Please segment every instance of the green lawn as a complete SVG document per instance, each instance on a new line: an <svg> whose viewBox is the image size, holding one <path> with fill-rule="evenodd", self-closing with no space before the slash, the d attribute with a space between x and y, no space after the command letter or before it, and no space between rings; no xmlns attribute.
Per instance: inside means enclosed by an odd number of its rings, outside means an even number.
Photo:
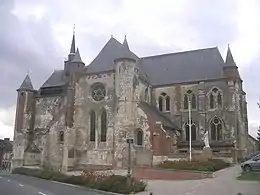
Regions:
<svg viewBox="0 0 260 195"><path fill-rule="evenodd" d="M253 181L260 181L260 172L242 172L240 176L237 177L238 180L242 180Z"/></svg>

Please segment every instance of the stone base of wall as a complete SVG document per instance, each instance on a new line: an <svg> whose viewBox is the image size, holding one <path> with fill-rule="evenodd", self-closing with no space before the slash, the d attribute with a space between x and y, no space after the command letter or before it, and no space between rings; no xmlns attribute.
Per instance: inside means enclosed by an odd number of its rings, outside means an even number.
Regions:
<svg viewBox="0 0 260 195"><path fill-rule="evenodd" d="M190 171L172 170L160 169L154 168L134 167L132 170L132 174L134 178L138 179L157 180L195 180L209 178L213 178L213 173L202 172Z"/></svg>

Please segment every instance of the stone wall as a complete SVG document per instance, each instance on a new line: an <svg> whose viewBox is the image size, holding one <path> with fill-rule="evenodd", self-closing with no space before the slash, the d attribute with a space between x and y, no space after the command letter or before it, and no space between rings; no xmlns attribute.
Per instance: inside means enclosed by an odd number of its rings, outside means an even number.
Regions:
<svg viewBox="0 0 260 195"><path fill-rule="evenodd" d="M113 143L114 119L114 115L115 109L116 99L114 91L114 72L109 72L96 75L88 75L80 77L78 81L75 85L75 90L74 119L75 139L75 148L78 152L77 158L78 164L95 164L112 165L113 153L112 151L114 146ZM95 101L92 96L92 86L97 83L100 83L105 86L106 94L104 98L100 101ZM101 143L101 114L104 110L107 115L107 128L106 141ZM90 113L91 111L95 112L95 131L96 129L95 137L95 141L90 141Z"/></svg>
<svg viewBox="0 0 260 195"><path fill-rule="evenodd" d="M194 122L196 126L196 140L201 141L204 134L205 129L208 130L210 129L210 123L212 119L216 116L221 120L222 124L222 140L232 143L234 139L238 139L238 134L245 138L245 132L246 126L244 121L240 115L237 116L237 121L240 125L241 130L235 129L235 103L237 108L237 112L240 112L240 106L234 101L234 97L235 89L241 94L242 90L242 86L235 86L234 83L223 80L219 80L217 81L198 82L193 84L176 84L171 86L161 87L155 88L153 92L154 102L158 107L158 99L161 94L165 93L170 96L170 111L163 111L164 114L168 116L179 126L183 128L182 136L182 140L185 141L185 123L188 122L188 109L184 110L184 96L187 91L190 90L195 94L197 106L196 109L192 109L191 115ZM216 105L214 109L209 108L209 95L215 87L221 92L222 96L222 106L220 107ZM209 131L209 137L211 137L211 131ZM242 96L240 95L237 99Z"/></svg>

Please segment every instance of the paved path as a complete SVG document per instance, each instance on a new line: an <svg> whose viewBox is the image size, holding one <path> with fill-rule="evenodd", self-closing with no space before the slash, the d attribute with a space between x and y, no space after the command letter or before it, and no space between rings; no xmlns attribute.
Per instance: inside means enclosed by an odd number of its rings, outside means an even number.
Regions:
<svg viewBox="0 0 260 195"><path fill-rule="evenodd" d="M42 180L40 179L28 177L20 175L12 175L8 173L0 173L0 194L3 195L102 195L96 192L87 191L87 190L80 187L76 187L58 183L53 181Z"/></svg>
<svg viewBox="0 0 260 195"><path fill-rule="evenodd" d="M153 195L237 195L238 192L240 192L244 195L260 195L260 182L256 182L240 181L236 180L236 178L241 172L240 166L236 166L218 172L215 178L211 179L198 180L188 181L148 181L147 192L138 193L138 195L149 195L149 192L153 192Z"/></svg>

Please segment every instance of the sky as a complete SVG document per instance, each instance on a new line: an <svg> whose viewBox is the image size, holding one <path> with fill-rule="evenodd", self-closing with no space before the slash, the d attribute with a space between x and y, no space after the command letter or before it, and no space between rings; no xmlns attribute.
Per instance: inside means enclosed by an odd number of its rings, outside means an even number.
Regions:
<svg viewBox="0 0 260 195"><path fill-rule="evenodd" d="M249 131L251 135L256 136L256 130L260 123L260 108L256 107L260 96L259 84L260 64L260 19L260 4L258 0L220 0L216 1L202 0L162 0L158 1L144 0L54 0L1 0L0 9L0 71L2 75L0 79L0 132L0 138L8 137L13 138L13 130L17 97L17 90L28 72L35 88L39 88L54 70L63 69L63 62L69 52L74 23L76 34L76 42L83 60L87 65L95 57L112 35L122 43L125 35L132 51L140 57L145 56L217 46L225 60L228 43L229 44L243 80L244 89L247 94L248 108Z"/></svg>

